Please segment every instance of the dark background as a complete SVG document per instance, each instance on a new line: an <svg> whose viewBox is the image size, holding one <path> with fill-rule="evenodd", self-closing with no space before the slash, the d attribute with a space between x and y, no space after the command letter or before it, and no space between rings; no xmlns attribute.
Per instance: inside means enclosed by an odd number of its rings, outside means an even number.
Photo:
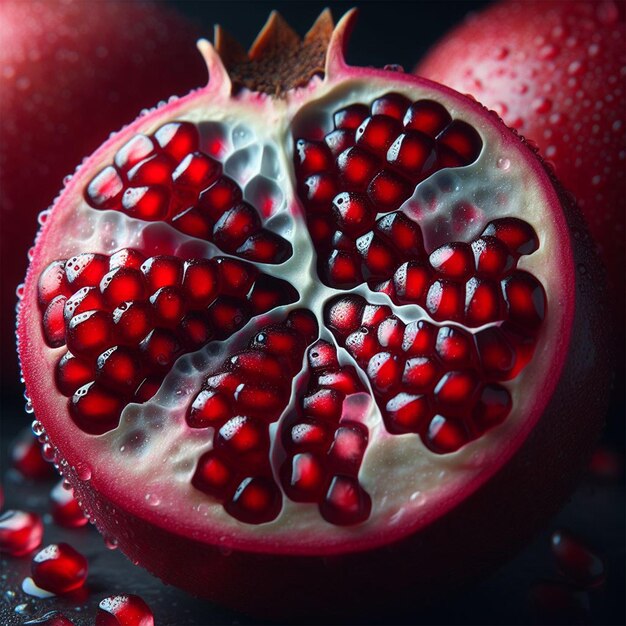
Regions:
<svg viewBox="0 0 626 626"><path fill-rule="evenodd" d="M412 613L399 616L391 615L377 623L420 624L507 624L556 623L558 617L540 616L529 601L533 588L542 581L562 581L549 552L549 535L556 527L566 527L582 536L608 560L607 584L591 592L576 592L573 597L577 606L572 612L560 612L560 623L624 624L624 475L602 480L588 474L568 505L517 558L487 579L433 607L416 606ZM92 625L95 608L103 596L117 591L140 594L154 610L158 626L196 626L212 624L253 624L258 622L195 599L178 590L165 586L142 570L131 565L120 553L107 550L97 532L91 527L70 531L61 529L47 520L45 542L68 541L87 556L90 564L89 595L86 599L65 599L35 600L21 592L21 581L29 572L30 559L0 559L0 625L12 626L56 608L63 609L78 626ZM350 64L381 66L392 63L402 65L408 72L431 45L469 12L488 5L485 1L439 1L387 2L359 2L359 16L347 56ZM207 37L212 38L214 23L219 23L246 46L250 45L272 9L277 9L300 34L305 34L323 8L330 7L336 20L357 2L241 2L225 0L221 2L173 1L167 2L201 25ZM8 446L19 429L29 425L32 417L25 414L20 391L2 398L0 466L8 506L45 512L50 483L38 484L27 482L9 467ZM613 450L623 450L623 407L613 407L604 444Z"/></svg>

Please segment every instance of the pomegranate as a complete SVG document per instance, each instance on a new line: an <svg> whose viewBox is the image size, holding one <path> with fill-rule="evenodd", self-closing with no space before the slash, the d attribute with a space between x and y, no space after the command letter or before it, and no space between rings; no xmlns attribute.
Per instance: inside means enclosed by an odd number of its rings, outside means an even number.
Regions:
<svg viewBox="0 0 626 626"><path fill-rule="evenodd" d="M18 338L27 391L58 466L98 529L128 555L168 582L251 614L286 617L368 612L434 596L507 558L560 504L572 488L601 425L607 389L606 352L598 266L580 218L533 150L484 107L446 87L398 71L349 67L342 56L355 12L345 15L335 29L327 10L302 40L274 13L248 54L219 28L215 45L199 42L211 76L208 86L150 112L116 134L86 160L42 221L20 303Z"/></svg>
<svg viewBox="0 0 626 626"><path fill-rule="evenodd" d="M41 544L43 533L43 523L40 516L36 513L13 510L6 510L0 517L0 552L17 557L25 555L31 552Z"/></svg>
<svg viewBox="0 0 626 626"><path fill-rule="evenodd" d="M22 476L28 479L35 480L47 480L56 476L53 466L45 460L42 454L42 447L39 442L34 436L30 428L25 428L19 432L10 450L12 465Z"/></svg>
<svg viewBox="0 0 626 626"><path fill-rule="evenodd" d="M85 517L77 501L73 496L71 488L62 480L54 486L50 493L50 512L55 523L66 528L76 528L86 525L88 521Z"/></svg>
<svg viewBox="0 0 626 626"><path fill-rule="evenodd" d="M204 68L195 51L196 28L160 3L142 2L88 2L72 0L22 2L9 0L0 4L0 28L3 44L0 50L0 120L0 218L2 222L0 262L2 277L0 292L3 389L7 391L18 387L17 360L13 352L15 291L26 270L26 255L36 230L35 215L51 204L65 176L71 174L82 157L96 148L110 132L138 114L140 110L174 94L183 95L205 78Z"/></svg>
<svg viewBox="0 0 626 626"><path fill-rule="evenodd" d="M551 537L551 550L561 573L573 583L584 588L590 588L599 586L604 583L606 566L602 558L582 540L566 530L561 529L554 532Z"/></svg>
<svg viewBox="0 0 626 626"><path fill-rule="evenodd" d="M154 626L154 617L150 609L143 599L136 595L128 594L116 595L106 597L100 602L95 622L96 626Z"/></svg>
<svg viewBox="0 0 626 626"><path fill-rule="evenodd" d="M537 144L545 158L554 164L559 179L576 197L594 238L600 248L611 282L612 301L616 308L623 347L625 290L624 281L625 256L624 249L626 203L624 198L626 145L626 93L624 89L626 21L623 3L613 1L583 2L575 0L531 1L507 0L471 17L437 44L415 69L417 73L474 96L481 102L496 111L506 123Z"/></svg>

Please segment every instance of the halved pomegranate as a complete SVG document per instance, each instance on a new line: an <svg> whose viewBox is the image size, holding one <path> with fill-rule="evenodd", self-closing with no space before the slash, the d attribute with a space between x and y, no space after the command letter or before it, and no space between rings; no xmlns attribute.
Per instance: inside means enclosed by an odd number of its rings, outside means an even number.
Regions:
<svg viewBox="0 0 626 626"><path fill-rule="evenodd" d="M199 43L211 76L208 86L139 118L112 138L85 162L43 221L19 307L19 347L28 393L61 470L92 520L131 557L170 583L247 612L276 616L369 611L426 598L479 573L506 557L557 507L569 491L601 424L608 381L597 269L577 214L531 148L480 105L442 86L399 72L348 67L342 55L353 12L335 27L325 11L303 41L274 13L248 54L218 29L216 52L206 40Z"/></svg>

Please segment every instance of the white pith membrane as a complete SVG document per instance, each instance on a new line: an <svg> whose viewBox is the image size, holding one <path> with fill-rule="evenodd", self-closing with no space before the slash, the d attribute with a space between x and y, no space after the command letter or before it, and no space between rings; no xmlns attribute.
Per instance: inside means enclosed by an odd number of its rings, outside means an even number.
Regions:
<svg viewBox="0 0 626 626"><path fill-rule="evenodd" d="M371 72L345 80L340 75L312 80L308 86L278 99L244 91L226 103L203 89L168 107L168 116L158 109L133 125L131 133L123 131L79 171L54 211L54 229L44 230L45 250L36 261L39 272L51 262L83 252L110 254L124 247L137 248L145 255L174 254L184 259L229 256L210 243L187 236L166 224L137 221L119 212L93 210L83 199L82 190L133 134L149 134L168 121L188 121L199 125L202 151L218 133L227 147L219 157L225 172L240 184L246 200L256 207L268 196L273 200L263 226L289 239L294 254L282 265L256 264L262 272L286 280L300 292L300 301L252 319L231 338L180 357L154 398L143 404L128 404L116 429L99 436L84 434L69 417L66 396L49 398L44 425L53 445L62 448L61 469L89 482L113 502L139 516L185 535L229 548L294 553L330 553L382 544L408 534L436 518L468 495L488 477L519 447L543 411L533 390L553 384L553 358L559 343L568 340L563 310L565 285L558 275L571 253L559 238L553 189L539 183L529 151L492 126L488 114L468 107L462 99L395 73ZM372 500L372 512L366 522L345 528L327 523L320 515L317 504L296 503L283 496L282 511L274 521L262 524L242 524L225 511L222 504L190 483L199 458L212 447L213 429L191 429L185 420L188 408L207 377L231 354L245 347L257 331L270 323L284 320L289 311L304 307L317 315L321 338L337 345L332 333L324 327L324 306L332 297L349 293L324 286L317 276L316 257L296 194L293 164L294 140L313 117L326 133L332 130L332 113L353 103L369 104L376 98L392 91L415 101L428 98L444 105L452 117L470 123L481 135L484 150L470 166L442 170L420 183L402 208L420 225L427 252L448 241L472 241L492 219L514 216L532 225L541 242L537 251L519 259L517 267L534 275L544 287L548 311L537 336L534 357L515 379L501 383L511 393L513 408L504 422L452 454L433 454L415 434L388 434L374 399L363 394L350 396L344 404L344 417L366 424L370 439L357 478ZM53 389L55 365L67 348L50 349L45 345L39 312L28 320L29 350L38 352L27 380L39 379ZM423 318L441 327L418 305L395 306L386 295L373 292L365 284L348 291L390 308L404 323ZM337 347L340 363L353 365L371 394L368 379L345 349ZM293 392L290 403L269 432L276 433L299 399ZM455 208L467 202L477 209L461 225ZM279 436L272 441L271 458L281 457ZM25 297L33 302L35 277L31 276ZM481 329L448 322L473 334ZM87 445L90 459L80 452ZM293 390L304 371L294 379Z"/></svg>

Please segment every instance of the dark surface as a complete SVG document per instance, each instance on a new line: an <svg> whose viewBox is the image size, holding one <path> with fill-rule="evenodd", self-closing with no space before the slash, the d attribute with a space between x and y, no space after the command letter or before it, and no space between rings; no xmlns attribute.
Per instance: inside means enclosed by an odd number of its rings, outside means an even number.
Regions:
<svg viewBox="0 0 626 626"><path fill-rule="evenodd" d="M387 617L379 623L418 624L506 624L559 623L624 624L624 503L625 493L623 475L607 480L587 476L566 507L518 557L488 578L432 607L416 606L411 614ZM178 590L164 585L141 569L134 566L119 552L108 550L100 536L91 526L76 530L62 530L46 517L44 542L67 541L87 556L90 566L87 597L40 600L27 596L21 589L22 579L30 573L30 558L0 560L0 626L12 626L59 608L79 626L92 625L97 605L101 598L115 592L137 593L153 608L158 626L195 626L219 624L253 624L258 622L193 598ZM360 2L360 15L348 55L351 64L382 66L388 63L397 63L409 70L431 44L469 11L484 6L488 2ZM589 592L583 591L576 596L583 608L573 616L540 617L527 601L531 588L541 580L562 581L549 551L549 535L556 527L565 527L582 536L608 560L608 575L605 585ZM170 2L203 25L208 37L212 37L212 23L219 22L245 45L251 43L272 8L277 8L300 33L304 33L324 6L330 6L336 19L354 4L334 2ZM11 507L46 513L48 493L54 483L35 483L24 480L14 470L10 470L7 450L16 432L30 423L32 417L23 412L20 389L14 395L1 400L0 443L0 467L6 500L5 509ZM624 410L622 400L612 410L604 442L619 452L623 449Z"/></svg>

